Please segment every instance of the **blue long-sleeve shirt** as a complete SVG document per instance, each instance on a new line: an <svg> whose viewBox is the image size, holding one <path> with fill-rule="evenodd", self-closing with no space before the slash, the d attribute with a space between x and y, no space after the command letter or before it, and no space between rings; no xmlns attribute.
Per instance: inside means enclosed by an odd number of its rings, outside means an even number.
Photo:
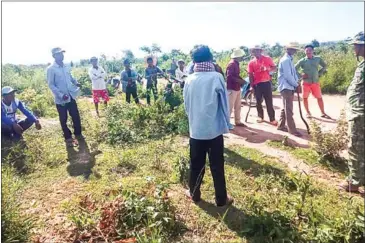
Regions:
<svg viewBox="0 0 365 243"><path fill-rule="evenodd" d="M10 106L5 105L4 101L3 103L2 101L1 108L1 122L7 125L11 126L15 123L17 122L16 116L16 112L18 108L31 122L35 122L37 119L33 114L31 111L29 111L23 103L17 99L15 99L10 105Z"/></svg>
<svg viewBox="0 0 365 243"><path fill-rule="evenodd" d="M183 93L185 110L188 116L190 137L194 139L203 140L208 140L216 138L218 136L229 132L229 123L230 123L228 99L224 78L219 72L196 72L188 76L186 80Z"/></svg>
<svg viewBox="0 0 365 243"><path fill-rule="evenodd" d="M285 89L291 90L295 90L298 85L298 78L297 73L295 67L293 63L293 58L287 54L286 54L280 59L278 69L278 89L280 92Z"/></svg>

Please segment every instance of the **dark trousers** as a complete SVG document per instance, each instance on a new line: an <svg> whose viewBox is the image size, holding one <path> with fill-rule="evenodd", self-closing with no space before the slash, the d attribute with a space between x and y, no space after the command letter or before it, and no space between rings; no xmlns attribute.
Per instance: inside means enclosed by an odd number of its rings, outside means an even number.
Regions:
<svg viewBox="0 0 365 243"><path fill-rule="evenodd" d="M137 94L137 88L135 87L127 87L126 90L126 99L127 103L130 103L131 94L133 98L138 105L139 101Z"/></svg>
<svg viewBox="0 0 365 243"><path fill-rule="evenodd" d="M223 134L211 140L199 140L190 138L190 173L189 184L190 192L193 197L193 200L196 201L200 200L201 194L200 187L205 173L205 169L206 155L208 152L211 173L213 177L215 192L216 202L218 206L225 205L227 197L226 184L224 172L224 147Z"/></svg>
<svg viewBox="0 0 365 243"><path fill-rule="evenodd" d="M151 90L154 96L154 100L156 101L158 97L157 92L157 82L153 82L151 83L147 83L147 95L146 93L147 99L147 104L150 104L150 96Z"/></svg>
<svg viewBox="0 0 365 243"><path fill-rule="evenodd" d="M71 102L61 105L57 104L56 106L59 116L60 123L63 131L64 139L68 139L72 138L72 134L70 130L67 125L68 113L71 116L73 124L74 131L74 135L77 136L81 135L81 124L80 117L76 101L73 99L71 99Z"/></svg>
<svg viewBox="0 0 365 243"><path fill-rule="evenodd" d="M285 89L281 91L281 95L283 103L283 107L281 111L279 123L279 128L283 130L286 126L287 123L289 130L290 133L294 133L297 132L296 126L293 117L293 107L294 95L294 91L286 89Z"/></svg>
<svg viewBox="0 0 365 243"><path fill-rule="evenodd" d="M21 137L21 135L19 135L14 131L13 127L3 123L1 125L1 133L6 137L10 137L8 138L15 137ZM23 128L23 132L31 127L31 126L35 123L29 120L31 119L27 118L26 119L18 121L17 123Z"/></svg>
<svg viewBox="0 0 365 243"><path fill-rule="evenodd" d="M261 82L256 85L254 89L257 103L256 105L257 109L258 115L261 119L264 119L264 115L262 105L263 98L265 100L266 108L269 116L270 122L275 120L275 113L273 105L272 88L271 82Z"/></svg>

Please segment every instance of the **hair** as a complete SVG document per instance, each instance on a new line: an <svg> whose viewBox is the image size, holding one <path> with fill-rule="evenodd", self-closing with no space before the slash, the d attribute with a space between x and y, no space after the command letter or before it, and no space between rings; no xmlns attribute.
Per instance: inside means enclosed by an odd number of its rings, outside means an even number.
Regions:
<svg viewBox="0 0 365 243"><path fill-rule="evenodd" d="M311 44L309 44L305 46L305 49L311 47L309 48L313 48L311 49L314 50L314 46Z"/></svg>
<svg viewBox="0 0 365 243"><path fill-rule="evenodd" d="M213 57L213 56L208 46L204 45L200 45L193 49L192 54L193 61L196 63L198 63L212 61Z"/></svg>
<svg viewBox="0 0 365 243"><path fill-rule="evenodd" d="M127 59L126 58L123 62L124 65L129 64L130 64L130 61Z"/></svg>
<svg viewBox="0 0 365 243"><path fill-rule="evenodd" d="M153 61L153 58L152 57L148 57L147 60L147 62L152 61Z"/></svg>

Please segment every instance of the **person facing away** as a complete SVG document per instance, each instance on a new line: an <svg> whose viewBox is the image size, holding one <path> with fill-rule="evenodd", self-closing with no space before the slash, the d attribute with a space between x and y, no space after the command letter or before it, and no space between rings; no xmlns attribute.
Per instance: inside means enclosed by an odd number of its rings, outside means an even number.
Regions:
<svg viewBox="0 0 365 243"><path fill-rule="evenodd" d="M147 104L150 104L150 94L152 90L154 96L154 100L156 101L158 97L157 94L157 75L160 74L162 75L163 73L161 69L153 64L153 59L152 57L148 57L147 60L148 67L145 69L145 77L147 80Z"/></svg>
<svg viewBox="0 0 365 243"><path fill-rule="evenodd" d="M201 201L201 194L200 187L205 171L206 154L209 158L211 172L213 177L215 192L215 198L217 206L222 206L233 203L233 199L227 195L226 184L224 170L224 143L223 134L228 132L229 122L229 110L227 92L224 79L220 73L216 72L212 60L212 56L209 47L203 45L197 47L193 50L192 55L195 64L194 69L194 73L189 76L186 81L183 93L185 110L188 117L190 140L190 168L189 189L184 193L188 198L196 202Z"/></svg>
<svg viewBox="0 0 365 243"><path fill-rule="evenodd" d="M54 63L49 66L46 71L47 75L47 79L48 85L54 96L54 99L59 116L59 118L65 140L67 146L78 146L78 141L72 137L72 134L70 130L67 125L68 114L71 116L73 124L75 138L83 139L81 126L81 122L78 107L75 99L78 97L80 90L81 85L72 77L71 73L69 68L65 66L63 62L64 58L64 52L66 51L58 47L52 49L52 55L54 59Z"/></svg>
<svg viewBox="0 0 365 243"><path fill-rule="evenodd" d="M365 150L364 145L365 141L364 136L365 130L364 126L365 122L365 88L364 84L365 74L365 64L364 60L365 56L365 39L364 32L360 32L351 40L350 44L354 46L354 51L358 61L361 56L363 60L358 65L353 78L348 88L346 96L346 115L348 123L348 135L349 141L348 146L349 160L348 158L349 175L344 183L339 186L348 192L360 192L364 197L364 190L360 188L365 185Z"/></svg>
<svg viewBox="0 0 365 243"><path fill-rule="evenodd" d="M325 112L324 108L324 104L322 96L321 89L319 82L319 77L323 75L326 71L327 65L320 56L314 56L314 46L310 44L305 46L305 50L306 56L298 61L295 66L298 72L302 72L304 73L298 76L301 76L303 80L303 101L305 109L307 114L306 117L311 118L312 117L311 113L309 109L308 99L310 92L316 99L321 112L321 117L323 118L332 119ZM322 68L319 71L319 66Z"/></svg>
<svg viewBox="0 0 365 243"><path fill-rule="evenodd" d="M187 77L188 77L188 73L185 67L185 61L181 59L178 62L178 68L176 70L175 75L176 73L176 78L180 83L180 87L183 88L184 88L184 84Z"/></svg>
<svg viewBox="0 0 365 243"><path fill-rule="evenodd" d="M234 112L235 125L245 127L245 125L241 121L241 85L246 82L240 77L240 69L239 62L243 61L243 58L245 54L243 50L236 48L231 55L231 60L228 64L226 70L227 82L227 86L229 101L229 110L230 116L234 108Z"/></svg>
<svg viewBox="0 0 365 243"><path fill-rule="evenodd" d="M271 125L277 126L278 123L275 119L275 113L273 105L272 89L271 78L271 72L276 72L276 66L273 61L269 56L262 55L263 49L259 46L255 46L251 50L254 57L248 64L248 69L249 79L255 94L257 103L256 104L259 119L256 121L261 124L264 120L264 116L262 104L264 98Z"/></svg>
<svg viewBox="0 0 365 243"><path fill-rule="evenodd" d="M134 70L131 69L131 65L129 60L127 58L123 63L125 68L121 73L121 78L123 87L123 91L125 91L126 95L126 99L127 103L130 103L131 94L136 104L139 104L139 101L137 93L137 85L136 83L138 75L137 74Z"/></svg>
<svg viewBox="0 0 365 243"><path fill-rule="evenodd" d="M28 110L26 106L19 100L15 97L15 93L17 90L5 85L2 89L1 117L1 134L7 138L13 139L19 139L22 137L22 133L28 129L34 124L37 130L41 129L40 121L36 118L32 112ZM17 110L21 111L27 118L20 120L16 117Z"/></svg>
<svg viewBox="0 0 365 243"><path fill-rule="evenodd" d="M104 69L100 66L98 64L98 60L95 56L90 59L90 64L91 62L92 66L89 70L89 76L92 82L92 88L93 100L95 107L96 112L98 117L99 117L98 103L100 102L100 98L102 98L104 102L105 106L107 106L107 104L110 98L109 99L108 91L107 91L105 78L107 74Z"/></svg>
<svg viewBox="0 0 365 243"><path fill-rule="evenodd" d="M280 92L283 104L279 121L278 130L288 132L296 136L301 137L301 134L297 131L295 123L293 117L293 106L294 96L295 92L299 85L297 73L293 61L293 57L299 48L299 45L296 43L291 43L286 46L286 54L280 59L278 67L278 91Z"/></svg>

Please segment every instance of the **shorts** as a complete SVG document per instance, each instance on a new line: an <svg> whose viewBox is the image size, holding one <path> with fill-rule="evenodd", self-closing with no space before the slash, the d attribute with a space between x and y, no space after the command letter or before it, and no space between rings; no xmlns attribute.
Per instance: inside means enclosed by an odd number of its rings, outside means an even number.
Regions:
<svg viewBox="0 0 365 243"><path fill-rule="evenodd" d="M303 83L303 98L308 98L310 93L312 93L313 96L318 99L323 97L322 96L321 89L319 83Z"/></svg>
<svg viewBox="0 0 365 243"><path fill-rule="evenodd" d="M105 90L92 90L93 96L93 100L95 104L100 102L99 101L100 97L106 102L108 102L110 98L109 97L108 92L105 88Z"/></svg>

